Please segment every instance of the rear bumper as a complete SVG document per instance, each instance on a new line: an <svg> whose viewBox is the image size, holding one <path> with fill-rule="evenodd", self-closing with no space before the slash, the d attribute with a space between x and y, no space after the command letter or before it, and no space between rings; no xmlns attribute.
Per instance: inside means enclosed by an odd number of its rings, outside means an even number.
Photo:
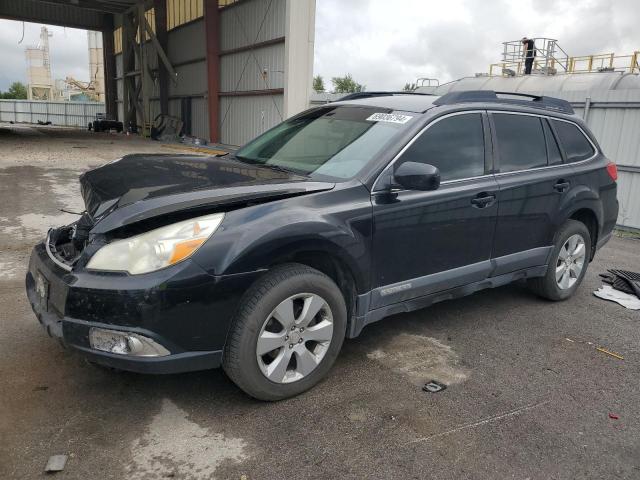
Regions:
<svg viewBox="0 0 640 480"><path fill-rule="evenodd" d="M241 296L260 272L229 276L211 276L196 264L188 260L172 267L149 274L132 276L84 272L67 272L55 264L48 255L42 243L33 249L26 278L26 292L34 313L47 333L94 362L119 369L143 373L175 373L215 368L221 366L222 354L228 330ZM89 333L92 327L135 333L150 338L171 353L165 356L147 357L109 353L93 349L90 344Z"/></svg>

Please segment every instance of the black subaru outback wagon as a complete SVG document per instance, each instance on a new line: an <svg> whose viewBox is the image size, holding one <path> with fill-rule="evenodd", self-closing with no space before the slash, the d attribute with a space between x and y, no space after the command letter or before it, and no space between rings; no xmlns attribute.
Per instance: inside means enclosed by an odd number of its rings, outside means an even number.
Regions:
<svg viewBox="0 0 640 480"><path fill-rule="evenodd" d="M86 210L76 223L50 230L45 240L34 248L26 280L27 296L45 330L95 363L126 370L153 373L181 372L222 366L230 378L249 395L271 401L297 395L322 380L336 359L345 337L355 338L365 326L389 316L525 278L537 295L555 301L569 298L578 288L597 249L609 239L617 218L616 167L603 154L592 134L566 101L477 90L437 96L386 93L364 94L304 112L268 131L234 153L221 157L169 155L131 155L83 174L80 179Z"/></svg>

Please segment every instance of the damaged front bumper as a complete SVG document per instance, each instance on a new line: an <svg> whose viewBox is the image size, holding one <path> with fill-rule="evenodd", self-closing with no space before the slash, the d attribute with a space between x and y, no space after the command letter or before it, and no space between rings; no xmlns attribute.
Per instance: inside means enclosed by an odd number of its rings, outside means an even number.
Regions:
<svg viewBox="0 0 640 480"><path fill-rule="evenodd" d="M73 348L94 362L115 368L143 373L175 373L220 367L227 332L241 296L260 272L228 276L211 276L191 259L153 273L138 275L83 271L72 271L47 251L47 243L37 244L32 253L26 278L26 288L28 299L38 319L49 335L60 339L64 345ZM91 346L91 330L131 333L133 337L148 339L168 353L160 356L142 356L102 351Z"/></svg>

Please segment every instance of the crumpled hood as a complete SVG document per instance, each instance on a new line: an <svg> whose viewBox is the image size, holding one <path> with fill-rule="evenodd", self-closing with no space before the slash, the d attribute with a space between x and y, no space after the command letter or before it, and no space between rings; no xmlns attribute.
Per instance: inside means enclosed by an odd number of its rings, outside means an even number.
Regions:
<svg viewBox="0 0 640 480"><path fill-rule="evenodd" d="M91 233L103 233L140 221L180 211L194 210L272 198L280 198L334 188L334 184L310 181L307 177L240 162L232 157L208 157L185 155L137 154L123 157L119 160L89 171L80 176L81 191L87 211L96 223Z"/></svg>

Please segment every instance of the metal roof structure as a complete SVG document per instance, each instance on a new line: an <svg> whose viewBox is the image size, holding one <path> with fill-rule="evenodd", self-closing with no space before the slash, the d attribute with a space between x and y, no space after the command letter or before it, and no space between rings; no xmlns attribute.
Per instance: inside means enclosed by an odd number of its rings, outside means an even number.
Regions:
<svg viewBox="0 0 640 480"><path fill-rule="evenodd" d="M562 92L640 89L640 74L613 72L599 72L597 73L563 74L551 75L529 75L512 77L500 76L485 76L467 77L435 87L418 87L417 92L431 93L439 95L455 91L480 90L506 91L523 93L540 92Z"/></svg>
<svg viewBox="0 0 640 480"><path fill-rule="evenodd" d="M6 1L0 2L0 18L55 25L94 30L103 30L113 25L112 14L121 14L135 7L137 0L21 0L19 1Z"/></svg>

